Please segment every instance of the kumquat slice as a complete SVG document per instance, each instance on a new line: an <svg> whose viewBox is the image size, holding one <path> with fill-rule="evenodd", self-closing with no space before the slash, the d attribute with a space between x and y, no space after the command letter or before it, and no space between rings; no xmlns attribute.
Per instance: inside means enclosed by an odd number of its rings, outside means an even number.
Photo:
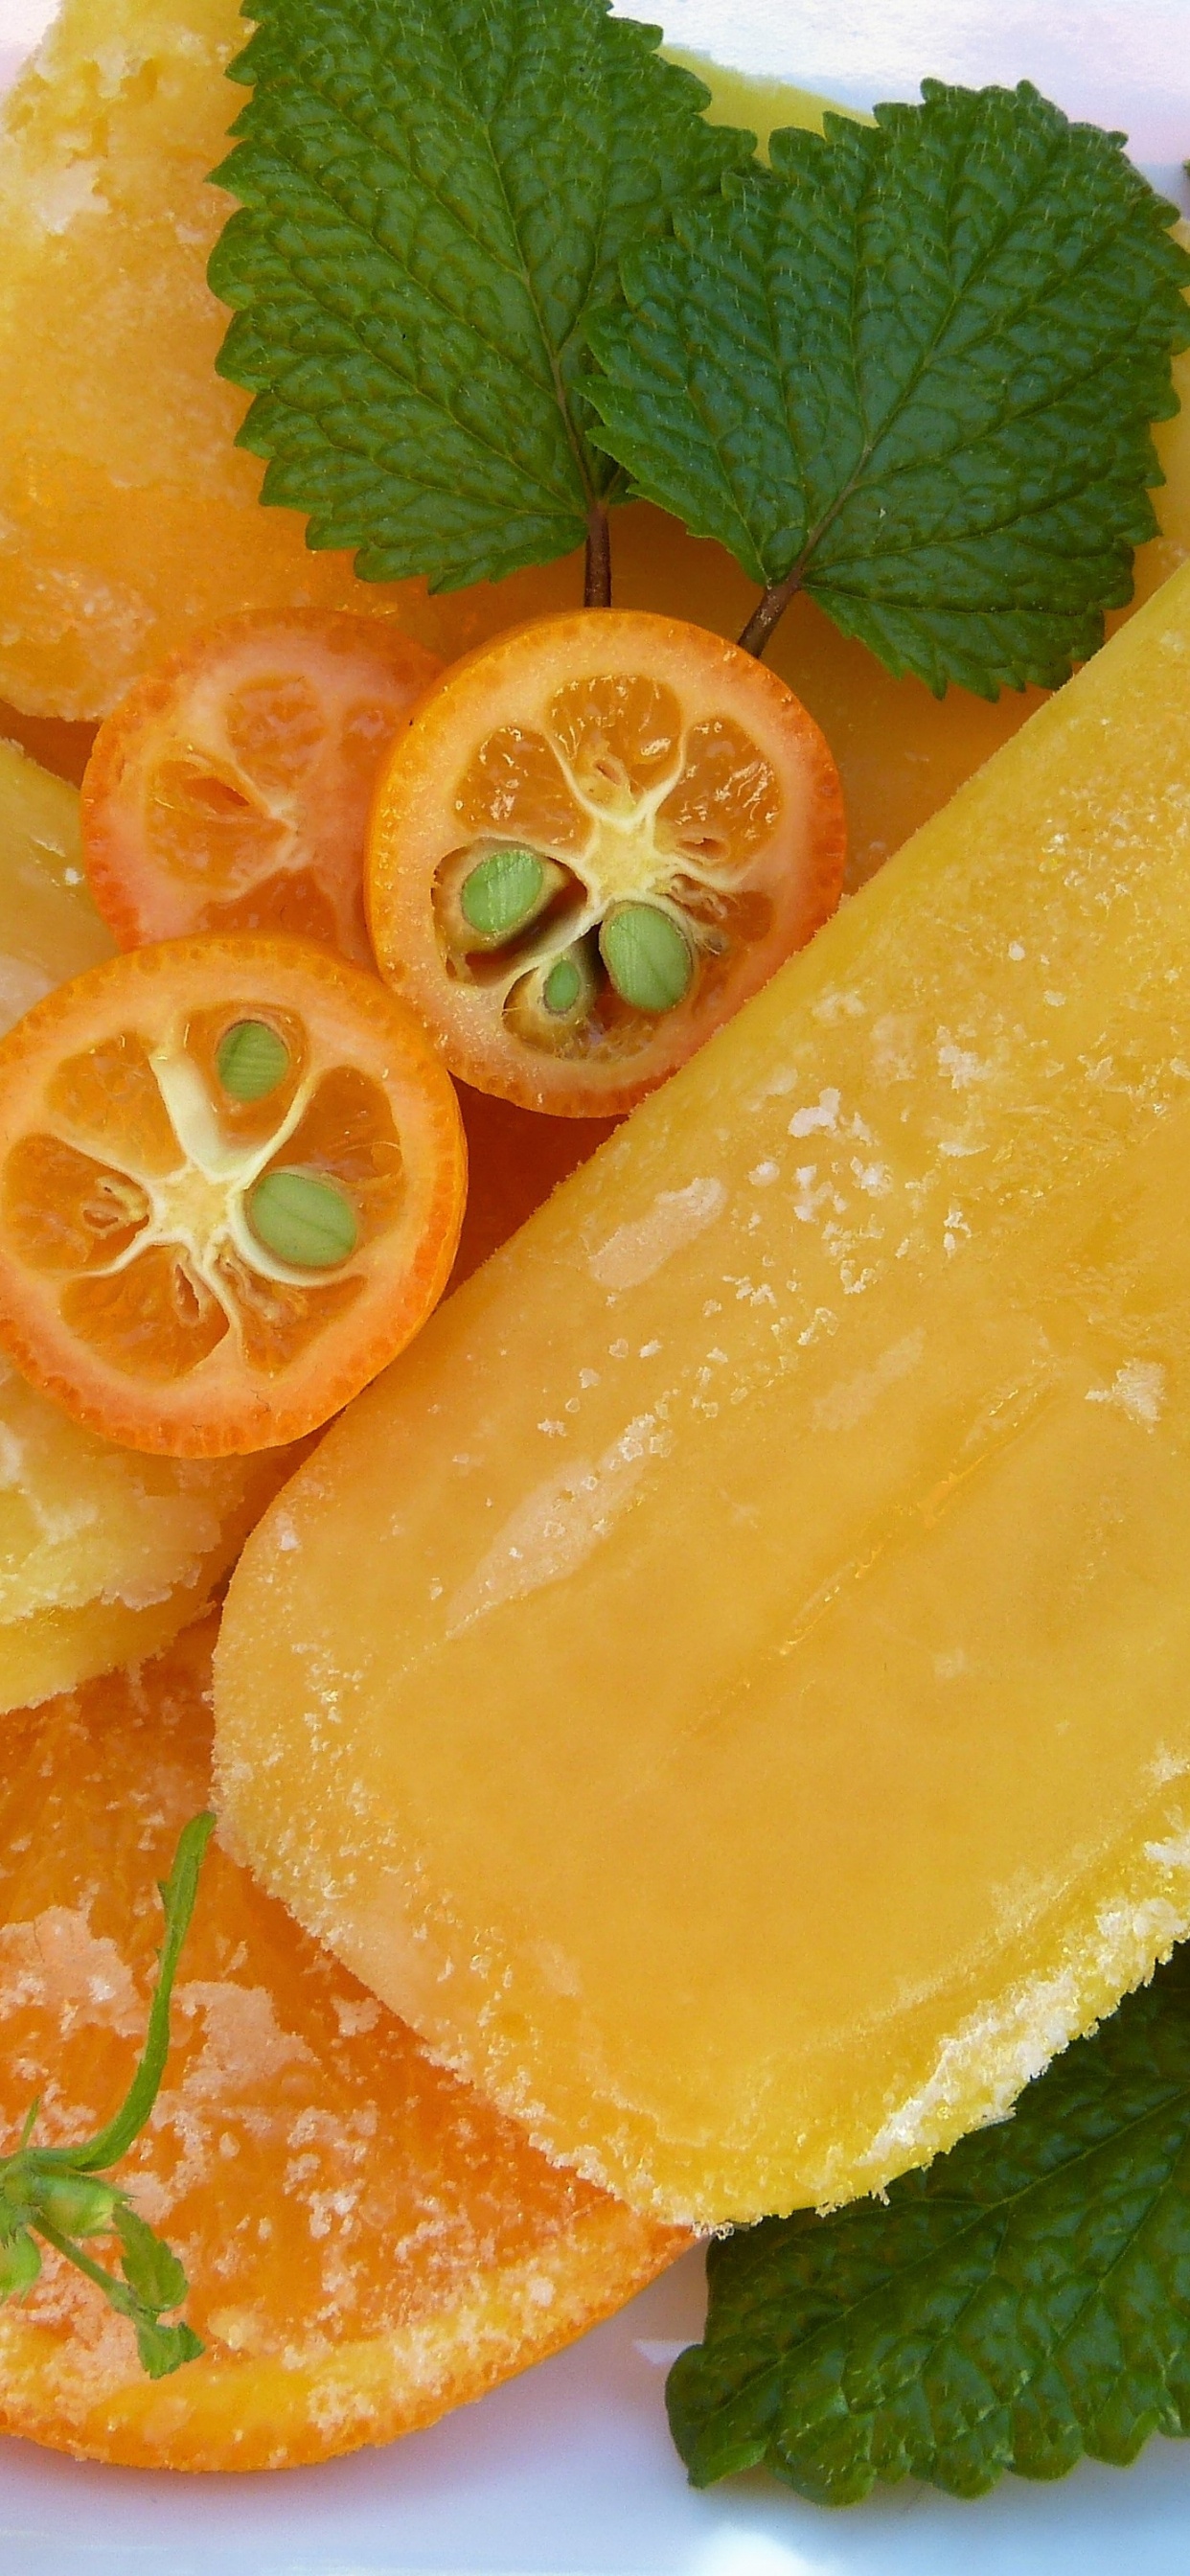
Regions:
<svg viewBox="0 0 1190 2576"><path fill-rule="evenodd" d="M246 1453L297 1437L321 1425L406 1345L439 1298L451 1268L465 1196L465 1148L455 1091L417 1020L379 981L308 941L212 936L149 946L100 964L44 998L0 1042L0 1343L23 1372L84 1424L129 1447L186 1457Z"/></svg>
<svg viewBox="0 0 1190 2576"><path fill-rule="evenodd" d="M832 912L841 889L846 836L839 777L822 733L792 691L770 668L708 630L659 615L596 610L544 619L502 635L453 664L426 694L390 756L377 788L368 858L368 915L380 970L426 1022L452 1070L472 1085L528 1107L579 1117L623 1112L691 1054Z"/></svg>
<svg viewBox="0 0 1190 2576"><path fill-rule="evenodd" d="M420 695L442 667L437 658L384 620L299 608L241 615L206 629L131 690L99 730L84 781L82 813L85 865L96 904L122 948L209 930L278 931L317 939L363 965L372 963L362 903L366 819L378 769Z"/></svg>

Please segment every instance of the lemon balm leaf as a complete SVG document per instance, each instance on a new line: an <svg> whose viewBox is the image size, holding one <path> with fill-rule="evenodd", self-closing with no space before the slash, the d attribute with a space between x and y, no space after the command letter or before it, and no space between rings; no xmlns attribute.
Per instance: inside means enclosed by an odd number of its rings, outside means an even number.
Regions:
<svg viewBox="0 0 1190 2576"><path fill-rule="evenodd" d="M764 2222L710 2247L707 2335L674 2364L667 2393L673 2436L696 2486L762 2463L807 2498L836 2505L859 2501L877 2482L919 2477L960 2496L982 2494L1007 2470L1031 2479L1061 2476L1083 2455L1124 2466L1154 2433L1190 2433L1190 1944L1091 2037L1076 2043L1025 2090L1009 2120L969 2137L927 2169L893 2183L884 2201L863 2200L824 2219L811 2212Z"/></svg>
<svg viewBox="0 0 1190 2576"><path fill-rule="evenodd" d="M43 2151L44 2159L68 2162L77 2173L102 2171L122 2159L148 2122L161 2085L170 2046L170 2012L176 1971L192 1914L205 1853L215 1826L215 1816L208 1810L190 1820L180 1835L170 1876L159 1888L164 1917L164 1933L143 2052L124 2102L111 2121L93 2140L75 2150Z"/></svg>
<svg viewBox="0 0 1190 2576"><path fill-rule="evenodd" d="M1176 216L1127 162L1120 137L1069 121L1032 88L968 90L927 81L921 105L880 106L872 127L827 115L823 136L786 129L771 138L771 168L728 183L721 203L679 210L672 240L642 245L624 260L625 308L595 318L590 337L599 369L591 388L606 442L637 490L729 547L766 595L744 638L758 651L788 600L801 588L897 673L913 673L939 694L951 680L992 698L1002 686L1056 685L1102 641L1104 612L1131 597L1131 551L1157 528L1148 489L1162 480L1148 426L1176 410L1169 359L1190 340L1190 259L1168 232Z"/></svg>
<svg viewBox="0 0 1190 2576"><path fill-rule="evenodd" d="M126 2201L118 2208L114 2223L121 2247L121 2270L136 2299L155 2315L179 2306L187 2295L188 2281L180 2260Z"/></svg>
<svg viewBox="0 0 1190 2576"><path fill-rule="evenodd" d="M133 2325L142 2367L153 2379L169 2374L204 2351L201 2341L184 2321L164 2325L161 2314L182 2304L188 2285L182 2263L133 2208L124 2190L98 2177L121 2159L146 2126L157 2099L168 2058L172 1990L197 1891L200 1871L216 1818L205 1811L182 1830L169 1879L160 1886L165 1928L144 2047L123 2104L98 2136L74 2146L39 2148L31 2142L39 2105L33 2104L16 2151L0 2160L0 2304L33 2288L41 2269L38 2236L101 2291L109 2306ZM86 2251L82 2239L113 2235L119 2240L121 2279Z"/></svg>
<svg viewBox="0 0 1190 2576"><path fill-rule="evenodd" d="M718 194L724 173L750 160L752 137L705 123L703 85L656 53L659 31L610 16L603 0L257 0L255 33L231 73L253 91L217 180L240 201L210 263L211 286L235 313L219 362L222 373L254 395L241 440L268 461L264 498L309 512L311 545L356 548L362 577L387 580L421 573L445 590L552 558L598 535L618 470L594 439L583 387L588 322L620 299L619 260L630 244L666 233L675 205Z"/></svg>

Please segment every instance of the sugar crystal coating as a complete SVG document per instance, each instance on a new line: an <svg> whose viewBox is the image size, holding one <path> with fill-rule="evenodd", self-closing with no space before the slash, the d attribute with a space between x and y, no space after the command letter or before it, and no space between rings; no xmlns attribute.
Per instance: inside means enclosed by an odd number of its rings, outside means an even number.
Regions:
<svg viewBox="0 0 1190 2576"><path fill-rule="evenodd" d="M1190 1129L1190 570L1182 570L875 881L576 1176L332 1433L252 1539L230 1590L218 1660L220 1760L238 1833L268 1883L451 2060L565 2158L653 2212L712 2224L871 2189L1005 2106L1051 2050L1108 2008L1190 1922L1190 1748L1186 1712L1190 1227L1182 1178Z"/></svg>
<svg viewBox="0 0 1190 2576"><path fill-rule="evenodd" d="M191 2285L186 2313L208 2346L205 2358L155 2386L138 2370L131 2328L51 2253L32 2296L0 2311L0 2427L72 2452L138 2465L248 2469L318 2459L413 2428L554 2348L624 2300L680 2249L683 2239L643 2222L575 2177L549 2166L505 2119L430 2063L411 2035L215 1847L209 1852L176 1993L173 2051L151 2126L120 2173L141 2212L181 2254ZM0 1784L5 1826L0 1881L0 2122L7 2151L35 2093L43 2100L38 2135L48 2145L90 2134L112 2111L139 2051L161 1920L147 1897L184 1822L209 1795L209 1621L136 1677L116 1676L10 1723Z"/></svg>

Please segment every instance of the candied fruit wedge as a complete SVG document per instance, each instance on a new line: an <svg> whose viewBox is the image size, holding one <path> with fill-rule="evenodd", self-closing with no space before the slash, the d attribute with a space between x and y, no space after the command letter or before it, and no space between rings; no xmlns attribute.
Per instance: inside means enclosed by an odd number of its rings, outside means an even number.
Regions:
<svg viewBox="0 0 1190 2576"><path fill-rule="evenodd" d="M0 1363L0 1712L37 1703L91 1676L155 1653L200 1612L285 1475L285 1460L270 1452L249 1460L175 1462L118 1449L76 1425Z"/></svg>
<svg viewBox="0 0 1190 2576"><path fill-rule="evenodd" d="M0 693L31 712L77 719L108 713L133 680L201 624L236 609L287 605L401 607L419 632L436 621L420 585L364 590L343 553L310 554L299 515L258 506L262 466L234 445L246 399L214 372L227 317L205 285L206 260L232 205L208 180L244 95L222 76L249 33L234 0L67 0L42 48L6 100L0 132L0 530Z"/></svg>
<svg viewBox="0 0 1190 2576"><path fill-rule="evenodd" d="M547 2162L512 2124L429 2061L411 2034L305 1935L217 1846L208 1852L173 2005L173 2049L151 2126L118 2173L138 2208L183 2257L190 2285L185 2314L206 2345L204 2357L156 2384L140 2370L132 2328L51 2251L33 2293L0 2309L0 2429L87 2458L182 2470L255 2469L314 2461L413 2429L555 2349L622 2303L687 2243ZM97 2130L120 2100L138 2055L161 1930L150 1881L165 1874L180 1826L208 1800L210 1622L136 1677L113 1676L10 1725L0 1769L0 2111L4 2152L15 2146L33 2095L41 2094L40 2144L72 2143Z"/></svg>
<svg viewBox="0 0 1190 2576"><path fill-rule="evenodd" d="M78 792L5 741L0 739L0 1034L49 990L115 952L113 938L100 919L86 887L81 850Z"/></svg>
<svg viewBox="0 0 1190 2576"><path fill-rule="evenodd" d="M264 1518L231 1584L215 1671L224 1810L262 1880L457 2067L578 2169L652 2212L712 2224L872 2190L1004 2108L1053 2051L1107 2010L1190 1925L1190 1200L1190 567L1186 568L442 1310L416 1348L346 1415Z"/></svg>
<svg viewBox="0 0 1190 2576"><path fill-rule="evenodd" d="M137 1456L85 1431L0 1361L0 1711L34 1703L114 1666L157 1651L201 1608L287 1469L286 1457L184 1463ZM111 953L111 937L96 915L82 876L76 791L0 741L0 1030L48 990Z"/></svg>

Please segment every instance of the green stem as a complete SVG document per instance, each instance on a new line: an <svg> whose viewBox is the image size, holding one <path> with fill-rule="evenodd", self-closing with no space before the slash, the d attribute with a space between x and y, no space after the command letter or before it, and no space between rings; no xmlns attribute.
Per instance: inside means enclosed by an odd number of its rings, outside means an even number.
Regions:
<svg viewBox="0 0 1190 2576"><path fill-rule="evenodd" d="M747 622L738 639L740 647L757 658L761 656L772 633L788 605L801 587L804 570L804 557L783 580L766 588L755 610Z"/></svg>
<svg viewBox="0 0 1190 2576"><path fill-rule="evenodd" d="M103 2291L113 2308L133 2321L147 2312L134 2292L83 2251L77 2243L63 2234L49 2222L39 2217L35 2222L37 2233L63 2257Z"/></svg>
<svg viewBox="0 0 1190 2576"><path fill-rule="evenodd" d="M588 514L588 531L586 543L584 605L589 608L610 608L612 601L612 576L609 521L607 511L593 499Z"/></svg>
<svg viewBox="0 0 1190 2576"><path fill-rule="evenodd" d="M165 1917L165 1929L143 2053L124 2102L108 2125L86 2147L43 2151L80 2172L101 2170L117 2163L127 2153L149 2118L162 2081L170 2047L170 2008L174 1976L192 1913L203 1859L216 1819L206 1811L192 1819L181 1833L170 1877L160 1888Z"/></svg>

